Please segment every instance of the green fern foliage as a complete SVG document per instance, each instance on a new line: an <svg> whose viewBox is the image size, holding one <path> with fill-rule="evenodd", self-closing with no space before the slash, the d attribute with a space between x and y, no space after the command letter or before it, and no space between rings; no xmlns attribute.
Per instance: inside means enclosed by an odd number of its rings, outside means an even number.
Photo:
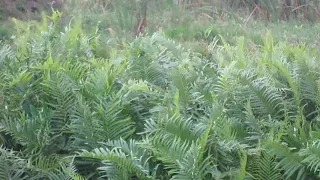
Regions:
<svg viewBox="0 0 320 180"><path fill-rule="evenodd" d="M11 42L0 42L0 179L46 179L55 180L66 179L70 180L99 179L125 180L129 179L160 180L262 179L278 180L287 179L319 179L320 171L319 130L320 84L318 51L306 44L294 45L284 42L276 42L269 32L261 47L240 36L232 46L221 37L222 45L215 42L210 44L205 54L199 54L170 39L161 30L149 36L140 36L131 42L116 42L111 39L105 39L101 32L89 33L83 28L81 21L76 20L70 23L62 32L57 25L61 13L54 11L50 17L44 16L41 22L22 22L15 19L16 31Z"/></svg>
<svg viewBox="0 0 320 180"><path fill-rule="evenodd" d="M248 172L248 173L252 179L269 179L278 180L283 179L281 173L280 169L277 166L276 158L270 153L264 150L258 150L258 151L251 154L249 160L247 168Z"/></svg>

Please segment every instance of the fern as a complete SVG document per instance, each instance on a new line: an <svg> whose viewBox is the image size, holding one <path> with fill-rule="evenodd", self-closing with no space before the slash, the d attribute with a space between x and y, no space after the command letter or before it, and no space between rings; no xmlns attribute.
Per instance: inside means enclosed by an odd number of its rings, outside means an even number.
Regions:
<svg viewBox="0 0 320 180"><path fill-rule="evenodd" d="M61 74L57 73L58 74L51 75L46 79L42 81L41 86L42 92L45 97L44 96L45 102L43 102L43 103L49 106L53 109L52 126L53 130L55 133L59 133L65 129L66 127L70 122L69 118L68 118L73 111L76 103L75 101L76 97L74 91L76 88L67 77Z"/></svg>
<svg viewBox="0 0 320 180"><path fill-rule="evenodd" d="M109 61L100 63L99 61L104 61L103 59L99 60L92 59L90 63L93 65L93 72L89 74L83 83L84 85L84 91L86 96L93 98L95 98L93 95L107 96L112 90L119 91L119 89L116 89L116 78L122 73L124 68L126 64L122 65L117 65L111 64L113 63ZM95 66L101 66L97 68Z"/></svg>
<svg viewBox="0 0 320 180"><path fill-rule="evenodd" d="M299 151L299 155L303 157L302 163L306 164L308 168L313 173L319 177L320 173L319 171L320 171L319 167L320 165L320 155L319 148L320 144L319 141L315 140L317 141L312 142L312 144L308 145L306 148L302 149Z"/></svg>
<svg viewBox="0 0 320 180"><path fill-rule="evenodd" d="M4 44L1 40L0 43L0 69L2 69L4 67L10 67L11 63L10 61L14 61L15 57L16 57L15 54L12 50L11 46Z"/></svg>
<svg viewBox="0 0 320 180"><path fill-rule="evenodd" d="M122 172L119 174L127 174L128 177L132 173L140 179L153 179L149 176L151 173L149 169L149 159L151 158L146 151L142 149L137 146L135 141L130 141L130 143L126 142L122 139L114 141L110 141L104 144L110 147L110 149L102 148L96 148L91 152L85 151L79 154L83 157L88 157L97 159L102 160L104 166L97 168L101 171L109 178L118 179L115 177L119 176L118 170Z"/></svg>
<svg viewBox="0 0 320 180"><path fill-rule="evenodd" d="M67 166L63 164L59 166L61 167L59 168L58 168L46 174L45 178L52 180L66 179L67 180L85 180L85 178L77 173L75 168L72 164L68 166Z"/></svg>
<svg viewBox="0 0 320 180"><path fill-rule="evenodd" d="M79 103L75 111L71 117L72 121L70 128L74 133L73 137L75 138L74 145L76 147L80 145L81 147L86 146L95 146L99 142L107 140L113 140L117 139L121 137L125 139L131 136L135 130L131 121L129 117L121 115L122 110L120 102L119 97L115 96L116 97L110 97L109 103L106 99L98 97L99 102L92 103L91 106L79 99ZM90 144L87 143L90 142Z"/></svg>
<svg viewBox="0 0 320 180"><path fill-rule="evenodd" d="M254 78L258 75L251 70L247 70L249 71L244 71L239 73L240 80L244 86L248 85L248 89L244 89L241 93L246 93L247 90L249 94L245 96L250 99L251 102L256 111L257 111L261 114L268 114L277 115L277 113L279 113L278 107L279 109L281 104L279 104L283 101L281 93L272 85L272 79L268 75L264 75L266 76L262 78Z"/></svg>
<svg viewBox="0 0 320 180"><path fill-rule="evenodd" d="M20 143L26 147L25 152L33 154L43 151L47 148L50 143L51 139L50 132L51 134L51 126L47 120L48 116L48 110L45 110L43 114L39 114L35 117L29 117L23 114L17 119L13 119L10 117L4 119L0 121L0 131L5 132L10 134Z"/></svg>
<svg viewBox="0 0 320 180"><path fill-rule="evenodd" d="M277 163L276 159L268 152L264 150L260 150L255 153L251 155L250 156L247 168L248 172L253 179L263 179L278 180L283 179L281 175L281 174L280 170L276 167Z"/></svg>
<svg viewBox="0 0 320 180"><path fill-rule="evenodd" d="M210 156L204 159L200 160L198 156L199 156L201 152L200 148L195 145L191 145L190 149L186 152L185 156L182 160L178 161L179 167L179 169L169 171L173 174L172 179L175 180L180 180L187 179L185 180L200 179L204 179L208 178L209 180L208 176L210 172L213 168L210 161Z"/></svg>
<svg viewBox="0 0 320 180"><path fill-rule="evenodd" d="M182 117L175 116L171 117L170 117L158 119L150 119L146 122L145 126L146 125L144 133L148 133L148 135L153 135L156 137L161 138L165 138L170 136L173 137L178 137L182 139L182 140L191 141L196 139L196 136L193 131L193 126L194 126L191 120L192 119L183 119Z"/></svg>
<svg viewBox="0 0 320 180"><path fill-rule="evenodd" d="M183 74L178 71L173 71L171 74L172 84L178 89L179 93L179 97L180 103L182 107L182 108L186 108L189 103L190 103L190 98L191 100L190 93L191 88L190 86L191 82L188 81L187 75Z"/></svg>
<svg viewBox="0 0 320 180"><path fill-rule="evenodd" d="M134 79L140 79L145 80L153 84L158 85L163 85L165 82L163 78L164 76L165 78L165 74L161 69L161 68L156 61L153 60L152 57L155 54L149 54L148 50L149 51L151 51L155 49L153 48L149 49L140 47L140 44L133 43L130 48L131 53L131 57L128 57L129 62L129 66L130 68L128 72L129 73L131 78ZM151 43L153 42L149 42L147 43ZM146 52L143 51L148 51Z"/></svg>
<svg viewBox="0 0 320 180"><path fill-rule="evenodd" d="M17 33L12 40L12 45L0 44L0 144L0 179L68 179L72 180L93 179L200 179L298 179L319 178L319 113L319 66L317 62L317 52L306 46L290 46L285 42L276 44L271 34L267 34L263 46L258 46L247 43L245 37L238 38L236 45L230 44L221 37L223 46L219 46L216 41L209 45L210 56L200 55L165 37L161 31L149 36L138 37L131 43L120 44L99 34L99 25L94 34L85 33L81 21L72 22L61 33L57 23L60 14L54 10L52 17L43 16L43 22L23 22L15 20ZM132 5L123 2L116 5ZM122 19L124 14L119 13Z"/></svg>
<svg viewBox="0 0 320 180"><path fill-rule="evenodd" d="M11 150L6 149L1 146L0 149L0 178L3 179L22 180L31 178L26 174L25 175L26 170L26 166L27 164L25 160L18 157L18 153Z"/></svg>
<svg viewBox="0 0 320 180"><path fill-rule="evenodd" d="M275 142L269 144L267 144L266 148L270 149L270 152L278 158L280 158L279 162L277 163L276 168L280 168L284 169L284 176L288 178L296 177L294 178L298 179L296 180L305 178L307 173L307 168L302 162L303 158L301 157L297 154L292 152L292 150L288 147L283 144L279 144Z"/></svg>

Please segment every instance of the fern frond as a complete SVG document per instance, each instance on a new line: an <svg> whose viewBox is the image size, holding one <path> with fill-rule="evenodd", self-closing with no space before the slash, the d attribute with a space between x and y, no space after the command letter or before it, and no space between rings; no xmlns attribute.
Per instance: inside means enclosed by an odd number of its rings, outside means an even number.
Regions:
<svg viewBox="0 0 320 180"><path fill-rule="evenodd" d="M73 84L79 84L79 85L84 82L85 79L84 79L89 71L89 66L85 64L79 63L80 62L76 63L75 63L68 62L64 63L62 67L63 67L63 71L68 75L69 78L73 80Z"/></svg>
<svg viewBox="0 0 320 180"><path fill-rule="evenodd" d="M190 98L191 100L190 93L191 88L190 86L192 82L187 78L187 75L180 72L176 70L169 75L171 75L172 85L176 87L179 91L179 99L183 108L187 108L185 107L189 104Z"/></svg>
<svg viewBox="0 0 320 180"><path fill-rule="evenodd" d="M76 103L75 86L71 81L69 81L67 77L62 74L57 73L51 76L46 79L41 83L42 87L42 93L47 97L44 97L45 101L43 103L49 106L55 110L53 110L52 125L53 130L55 133L59 133L65 129L66 127L70 122L69 118L70 114L74 111L75 103Z"/></svg>
<svg viewBox="0 0 320 180"><path fill-rule="evenodd" d="M282 94L276 89L272 83L272 81L271 76L266 75L266 76L261 78L257 77L257 75L253 70L249 70L247 71L243 71L239 73L240 82L244 85L249 87L243 90L245 91L239 93L239 95L247 93L246 97L249 98L253 106L256 111L262 113L260 114L265 114L278 115L276 114L280 112L278 109L282 102Z"/></svg>
<svg viewBox="0 0 320 180"><path fill-rule="evenodd" d="M210 177L211 170L214 169L212 165L211 155L205 156L207 149L209 135L213 124L213 120L211 120L208 126L200 137L195 141L193 141L189 147L187 143L184 143L177 139L179 141L172 141L172 144L170 144L169 149L176 151L171 158L177 159L175 161L177 166L175 167L174 161L169 162L167 158L162 159L169 169L168 173L172 175L172 179L180 180L185 179L204 179ZM184 154L184 157L180 157L176 156L179 151ZM160 146L156 146L157 149ZM160 155L164 157L164 154ZM161 157L158 156L159 160ZM186 146L188 149L185 149ZM155 154L159 154L159 152Z"/></svg>
<svg viewBox="0 0 320 180"><path fill-rule="evenodd" d="M11 150L9 150L1 146L0 147L0 179L4 179L21 180L26 180L30 178L26 173L27 171L27 163L24 159L20 158L19 159L18 153Z"/></svg>
<svg viewBox="0 0 320 180"><path fill-rule="evenodd" d="M95 98L95 96L107 96L113 89L116 82L116 78L122 73L123 69L123 65L113 65L110 61L109 63L108 61L103 63L102 67L98 67L100 68L94 70L94 72L89 74L86 79L84 83L84 89L86 94L85 95L92 98ZM114 89L117 91L120 89ZM91 60L94 61L96 60Z"/></svg>
<svg viewBox="0 0 320 180"><path fill-rule="evenodd" d="M148 175L151 174L149 168L148 170L148 165L149 157L147 157L143 154L141 154L141 150L134 144L134 141L131 141L130 144L127 143L121 139L117 141L111 141L105 144L109 146L118 145L122 147L114 146L109 149L105 148L96 148L91 152L85 151L79 154L82 157L93 158L101 160L104 165L98 168L100 170L108 177L113 177L118 173L117 170L119 170L128 175L132 173L136 175L140 179L151 180L152 178ZM134 149L130 149L131 146Z"/></svg>
<svg viewBox="0 0 320 180"><path fill-rule="evenodd" d="M31 168L37 172L41 172L46 173L52 171L53 171L57 168L60 168L60 161L59 157L53 156L39 156L37 157L29 157L28 162L28 163L31 167L29 168Z"/></svg>
<svg viewBox="0 0 320 180"><path fill-rule="evenodd" d="M75 139L74 146L87 147L95 147L98 142L104 142L108 140L113 140L121 138L125 139L131 136L135 131L134 124L128 116L122 114L123 109L122 108L120 99L119 94L113 96L112 98L111 94L107 99L99 97L96 97L98 102L95 102L90 105L81 98L78 99L78 103L77 107L71 117L72 122L69 127L74 134L72 135Z"/></svg>
<svg viewBox="0 0 320 180"><path fill-rule="evenodd" d="M14 59L16 56L14 52L12 50L11 46L4 44L1 40L0 43L0 69L3 69L1 68L7 66L11 67L9 66L13 63L11 62L10 61L15 61L14 60ZM9 62L8 60L9 60L10 60Z"/></svg>
<svg viewBox="0 0 320 180"><path fill-rule="evenodd" d="M161 160L166 168L167 169L179 169L179 167L178 162L182 160L187 152L191 145L191 143L187 141L182 141L181 139L177 138L168 137L166 138L154 138L150 148L157 158L157 159Z"/></svg>
<svg viewBox="0 0 320 180"><path fill-rule="evenodd" d="M281 59L277 60L274 60L270 61L270 66L279 72L275 76L279 79L281 83L288 85L288 87L293 94L292 100L293 98L295 105L299 107L301 99L301 93L299 92L299 88L298 84L299 75L296 70L298 70L290 64L282 57L276 57Z"/></svg>
<svg viewBox="0 0 320 180"><path fill-rule="evenodd" d="M3 159L0 158L0 178L2 179L19 180L25 180L29 179L29 177L25 175L25 173L22 167L15 167L11 165Z"/></svg>
<svg viewBox="0 0 320 180"><path fill-rule="evenodd" d="M72 143L72 146L77 149L81 147L82 150L85 147L95 147L99 144L97 143L102 140L102 137L99 137L96 133L96 131L103 131L100 125L99 119L96 117L96 113L88 103L83 100L83 98L77 98L77 102L78 102L73 113L72 113L70 117L71 121L70 126L70 130L74 133L72 136L74 140Z"/></svg>
<svg viewBox="0 0 320 180"><path fill-rule="evenodd" d="M32 154L46 149L46 147L50 144L51 136L51 127L49 122L47 119L48 114L45 110L43 114L39 114L35 117L27 117L26 115L22 114L19 119L12 119L10 116L0 121L0 132L5 132L13 135L13 138L17 139L19 143L20 143L26 147L25 152Z"/></svg>
<svg viewBox="0 0 320 180"><path fill-rule="evenodd" d="M191 119L186 119L178 116L175 116L171 117L159 117L159 119L155 119L151 118L145 122L145 129L144 133L148 133L148 135L153 135L158 138L165 138L170 136L173 137L178 137L184 140L188 141L192 141L196 139L196 136L193 131L193 126L194 126Z"/></svg>
<svg viewBox="0 0 320 180"><path fill-rule="evenodd" d="M159 61L155 61L161 53L161 50L158 50L154 44L157 41L151 38L143 38L141 39L136 39L130 46L130 55L128 58L129 63L129 67L128 71L130 79L140 79L148 81L148 82L156 85L164 88L167 82L167 73L165 69L160 65Z"/></svg>
<svg viewBox="0 0 320 180"><path fill-rule="evenodd" d="M118 94L114 97L110 96L110 100L108 103L108 101L104 99L100 99L100 102L94 104L97 112L97 115L101 123L99 124L104 128L103 131L105 132L95 132L97 133L104 136L106 140L107 139L113 140L121 137L125 139L132 135L135 130L134 126L133 128L133 123L130 118L122 115L121 100L119 96L119 94Z"/></svg>
<svg viewBox="0 0 320 180"><path fill-rule="evenodd" d="M276 168L281 168L285 171L283 175L288 178L296 177L297 180L299 179L303 179L306 177L307 173L307 167L302 163L303 159L303 158L296 153L292 152L290 148L283 144L275 143L277 142L271 142L273 143L269 143L266 145L266 149L269 149L271 154L276 156L279 160L276 166Z"/></svg>
<svg viewBox="0 0 320 180"><path fill-rule="evenodd" d="M303 157L302 163L306 164L308 168L311 171L318 176L320 176L320 141L316 140L317 141L312 142L312 144L308 145L306 148L302 149L299 151L299 155Z"/></svg>
<svg viewBox="0 0 320 180"><path fill-rule="evenodd" d="M213 168L210 160L210 156L200 160L199 162L198 156L200 155L201 151L200 147L195 144L191 145L189 150L188 150L184 156L186 156L182 159L177 161L179 168L177 169L173 169L169 171L172 175L172 179L175 180L185 180L202 179L206 179Z"/></svg>
<svg viewBox="0 0 320 180"><path fill-rule="evenodd" d="M71 164L72 165L67 166L61 163L60 168L57 168L45 174L44 178L46 178L50 180L58 180L62 179L69 180L85 180L85 177L81 176L80 174L75 171L77 171L75 167Z"/></svg>
<svg viewBox="0 0 320 180"><path fill-rule="evenodd" d="M262 179L279 180L283 179L280 171L276 166L277 165L276 158L266 151L265 150L261 150L254 154L250 155L250 156L247 169L250 174L253 178L254 179L258 179L256 180Z"/></svg>

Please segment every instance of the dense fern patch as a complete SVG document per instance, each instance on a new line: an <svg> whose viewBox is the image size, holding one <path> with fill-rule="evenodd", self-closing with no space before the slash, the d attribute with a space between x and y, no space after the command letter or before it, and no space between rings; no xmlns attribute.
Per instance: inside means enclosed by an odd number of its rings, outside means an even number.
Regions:
<svg viewBox="0 0 320 180"><path fill-rule="evenodd" d="M318 179L320 171L319 130L320 80L318 51L305 45L291 45L284 42L273 43L272 34L267 34L262 46L253 45L240 37L236 45L232 46L223 41L222 36L220 44L214 41L207 47L206 54L198 54L167 38L163 32L157 32L150 36L140 37L129 43L115 44L102 38L97 34L86 34L82 31L80 22L76 22L66 28L64 32L58 32L55 28L55 19L59 15L53 14L52 21L45 21L40 24L23 23L16 21L17 32L12 44L1 43L0 51L0 179L48 179L52 180L69 179L172 179L176 180L235 179Z"/></svg>

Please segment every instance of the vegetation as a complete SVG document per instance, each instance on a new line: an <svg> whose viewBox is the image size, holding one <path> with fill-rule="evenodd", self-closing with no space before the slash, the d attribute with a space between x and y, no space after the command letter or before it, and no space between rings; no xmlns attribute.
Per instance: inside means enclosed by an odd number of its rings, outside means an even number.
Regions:
<svg viewBox="0 0 320 180"><path fill-rule="evenodd" d="M43 13L38 20L10 20L14 31L7 25L7 33L0 44L0 179L22 180L27 179L69 180L102 179L127 180L131 179L152 180L207 180L212 179L263 180L302 179L311 180L320 178L320 113L320 76L318 24L298 23L298 15L306 11L297 11L294 21L274 22L265 23L265 15L258 16L256 21L250 20L253 15L252 6L263 9L268 1L223 1L176 1L152 1L145 7L145 1L109 1L86 1L79 3L70 0L65 2L59 11L54 9L48 16ZM225 12L222 8L238 9L239 18ZM207 12L213 3L221 8L216 15ZM274 16L278 14L268 8L264 10ZM313 10L307 9L316 17L316 5ZM158 15L162 11L166 12L161 19ZM134 21L134 13L141 14ZM304 18L309 21L317 19ZM310 3L317 1L304 1Z"/></svg>

